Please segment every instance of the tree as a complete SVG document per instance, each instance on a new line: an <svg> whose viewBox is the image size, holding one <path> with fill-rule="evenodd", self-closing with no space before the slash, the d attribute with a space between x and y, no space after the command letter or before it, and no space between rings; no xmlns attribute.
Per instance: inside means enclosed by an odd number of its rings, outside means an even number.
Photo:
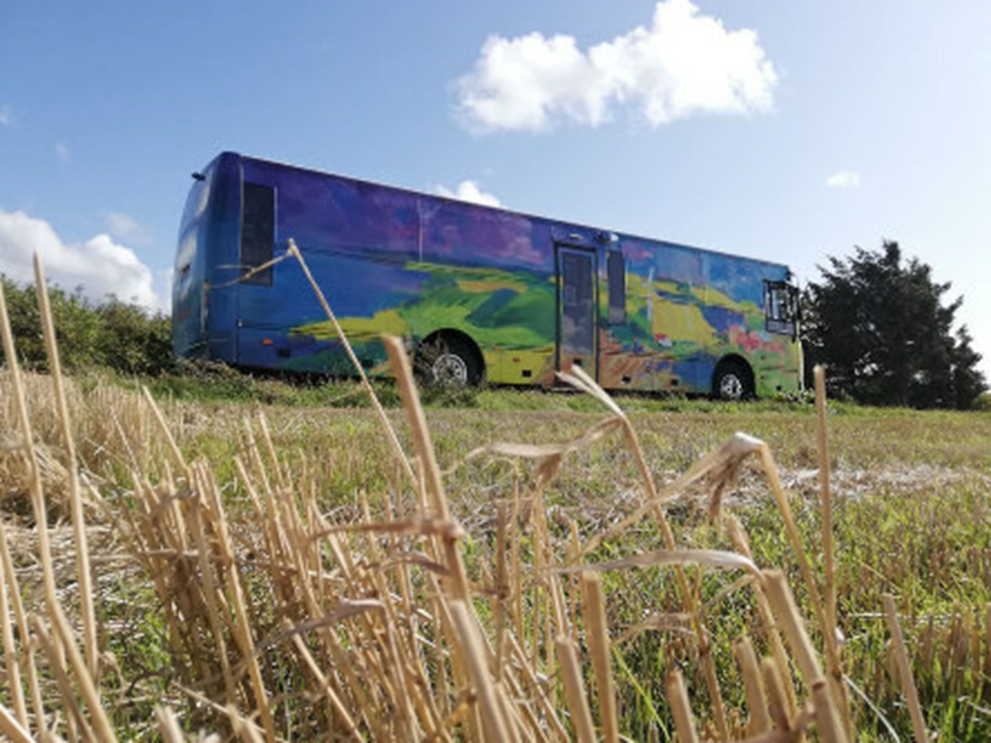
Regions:
<svg viewBox="0 0 991 743"><path fill-rule="evenodd" d="M972 349L972 339L965 326L953 333L954 318L963 301L962 297L944 305L943 298L952 285L934 282L931 267L913 258L904 262L897 241L884 241L881 251L868 251L857 246L855 256L845 259L829 256L830 269L819 267L821 283L810 282L803 295L803 337L809 369L814 363L826 364L832 392L866 404L935 408L971 409L987 387L984 377L976 367L982 357Z"/></svg>

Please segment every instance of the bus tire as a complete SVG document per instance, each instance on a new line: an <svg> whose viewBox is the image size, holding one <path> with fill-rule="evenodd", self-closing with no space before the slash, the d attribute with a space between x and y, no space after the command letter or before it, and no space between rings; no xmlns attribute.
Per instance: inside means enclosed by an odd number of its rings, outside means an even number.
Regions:
<svg viewBox="0 0 991 743"><path fill-rule="evenodd" d="M469 339L453 334L440 334L427 339L417 352L417 367L424 382L429 385L445 387L474 387L480 385L483 374L483 364L480 352Z"/></svg>
<svg viewBox="0 0 991 743"><path fill-rule="evenodd" d="M739 359L725 359L718 364L713 377L712 394L717 399L728 401L739 401L753 398L755 394L754 379L752 371L746 363Z"/></svg>

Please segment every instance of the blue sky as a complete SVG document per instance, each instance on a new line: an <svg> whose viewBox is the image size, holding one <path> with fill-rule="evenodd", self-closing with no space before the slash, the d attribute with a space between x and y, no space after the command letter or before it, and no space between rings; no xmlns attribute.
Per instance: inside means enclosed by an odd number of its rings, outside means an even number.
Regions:
<svg viewBox="0 0 991 743"><path fill-rule="evenodd" d="M991 3L981 0L936 3L913 0L835 0L829 3L759 0L566 0L416 3L327 1L286 3L0 2L0 271L27 280L31 250L40 249L52 280L97 296L110 292L165 309L178 222L191 175L222 150L233 150L430 192L458 193L523 211L789 263L802 281L818 279L817 264L893 238L966 298L958 317L968 325L991 373L991 287L986 276L991 238Z"/></svg>

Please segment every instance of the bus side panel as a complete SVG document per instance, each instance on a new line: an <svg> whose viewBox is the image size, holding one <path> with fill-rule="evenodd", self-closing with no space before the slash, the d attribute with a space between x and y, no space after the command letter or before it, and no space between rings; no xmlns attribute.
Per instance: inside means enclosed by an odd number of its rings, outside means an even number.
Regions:
<svg viewBox="0 0 991 743"><path fill-rule="evenodd" d="M431 273L431 279L420 301L408 309L412 334L420 339L437 329L453 328L470 336L483 352L489 382L507 384L552 383L554 368L556 306L552 222L446 199L421 198L421 220L423 231L421 270Z"/></svg>
<svg viewBox="0 0 991 743"><path fill-rule="evenodd" d="M707 351L713 341L713 332L702 311L704 307L703 293L706 286L706 267L703 253L697 249L626 237L614 248L622 252L625 263L626 312L623 321L610 323L605 301L600 312L600 324L605 328L600 367L603 386L615 389L697 392L707 389L713 363ZM603 287L609 288L603 275Z"/></svg>
<svg viewBox="0 0 991 743"><path fill-rule="evenodd" d="M281 254L291 237L298 245L311 272L344 327L360 361L372 371L384 365L385 353L379 339L382 333L406 334L407 328L395 319L395 310L419 297L426 276L407 268L416 255L419 233L416 196L397 190L273 164L244 159L244 181L273 188L276 201L275 242ZM296 260L290 259L273 267L270 285L245 283L239 289L239 360L243 365L287 370L353 374L353 369L317 297ZM372 320L383 315L382 322Z"/></svg>
<svg viewBox="0 0 991 743"><path fill-rule="evenodd" d="M782 282L789 278L788 269L782 266L729 256L715 254L711 256L710 281L718 295L738 298L746 311L742 322L724 323L719 330L719 344L714 350L719 357L734 354L744 358L753 370L757 396L769 396L779 392L794 392L801 388L801 345L793 335L768 331L765 304L765 286L767 282Z"/></svg>
<svg viewBox="0 0 991 743"><path fill-rule="evenodd" d="M247 365L296 371L348 374L354 372L333 327L296 260L291 259L275 266L272 287L250 287L250 296L241 299L244 317L239 335L241 361ZM386 358L380 339L383 334L410 336L411 326L403 309L418 302L429 279L429 274L407 269L399 264L376 261L344 252L302 249L305 261L362 363L370 371L381 371Z"/></svg>
<svg viewBox="0 0 991 743"><path fill-rule="evenodd" d="M490 382L532 384L553 376L555 302L550 227L544 221L464 203L320 174L245 160L245 181L274 187L277 194L276 244L283 245L293 237L363 365L372 372L387 371L380 337L386 333L422 340L437 331L454 330L467 334L481 350ZM312 371L343 372L352 371L329 322L294 260L275 265L270 286L242 285L240 295L239 361L248 366Z"/></svg>
<svg viewBox="0 0 991 743"><path fill-rule="evenodd" d="M624 321L610 324L605 305L599 310L603 328L601 371L603 387L709 393L717 363L726 356L740 356L752 366L758 393L798 388L800 353L793 338L765 331L764 281L784 280L788 270L783 267L666 243L628 239L619 244L626 263L626 315Z"/></svg>

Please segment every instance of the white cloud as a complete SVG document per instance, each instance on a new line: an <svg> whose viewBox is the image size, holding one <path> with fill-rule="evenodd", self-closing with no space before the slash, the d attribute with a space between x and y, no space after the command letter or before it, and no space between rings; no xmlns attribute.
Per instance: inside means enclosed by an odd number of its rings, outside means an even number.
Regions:
<svg viewBox="0 0 991 743"><path fill-rule="evenodd" d="M831 175L826 182L826 186L834 188L858 188L861 184L861 177L859 173L853 171L845 170Z"/></svg>
<svg viewBox="0 0 991 743"><path fill-rule="evenodd" d="M612 118L616 107L632 107L653 127L695 114L744 114L770 110L778 76L752 30L727 31L719 19L701 14L689 0L664 0L656 4L651 27L638 27L626 34L582 51L573 37L561 34L548 37L536 32L513 39L492 35L484 43L473 71L457 82L459 117L468 128L481 132L500 130L546 130L562 119L596 127Z"/></svg>
<svg viewBox="0 0 991 743"><path fill-rule="evenodd" d="M69 149L67 145L63 142L59 142L55 144L55 151L57 155L62 162L67 162L71 159L71 154Z"/></svg>
<svg viewBox="0 0 991 743"><path fill-rule="evenodd" d="M144 248L152 243L151 233L142 225L125 213L117 212L110 212L105 215L105 222L108 230L113 237L123 242L128 242Z"/></svg>
<svg viewBox="0 0 991 743"><path fill-rule="evenodd" d="M482 191L476 182L472 180L464 180L458 185L457 189L453 191L441 185L437 186L436 191L439 195L464 201L494 207L502 206L501 202L497 197L492 194Z"/></svg>
<svg viewBox="0 0 991 743"><path fill-rule="evenodd" d="M14 126L15 122L14 116L12 110L9 105L5 104L0 107L0 127L7 128L11 128Z"/></svg>
<svg viewBox="0 0 991 743"><path fill-rule="evenodd" d="M111 294L124 301L132 301L150 309L167 310L169 305L154 289L152 272L131 249L114 242L109 235L99 234L82 243L65 243L46 221L32 217L21 211L11 212L0 210L0 273L19 283L34 283L32 259L35 252L39 253L48 282L69 291L81 288L83 295L95 301L101 301Z"/></svg>
<svg viewBox="0 0 991 743"><path fill-rule="evenodd" d="M174 280L174 267L170 267L162 269L158 272L158 284L161 288L160 296L171 298ZM167 311L170 309L171 301L169 298L161 308Z"/></svg>

